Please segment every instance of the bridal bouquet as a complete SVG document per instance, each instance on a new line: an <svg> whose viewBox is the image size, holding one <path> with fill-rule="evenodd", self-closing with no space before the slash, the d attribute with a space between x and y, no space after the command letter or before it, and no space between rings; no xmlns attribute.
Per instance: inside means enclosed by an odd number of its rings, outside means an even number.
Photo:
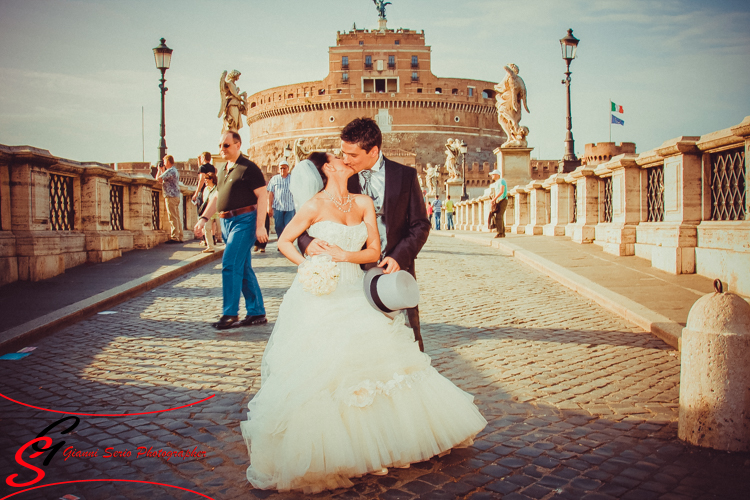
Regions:
<svg viewBox="0 0 750 500"><path fill-rule="evenodd" d="M304 290L314 295L320 296L329 294L335 290L337 286L340 274L339 268L329 255L317 255L305 260L298 268L298 279Z"/></svg>

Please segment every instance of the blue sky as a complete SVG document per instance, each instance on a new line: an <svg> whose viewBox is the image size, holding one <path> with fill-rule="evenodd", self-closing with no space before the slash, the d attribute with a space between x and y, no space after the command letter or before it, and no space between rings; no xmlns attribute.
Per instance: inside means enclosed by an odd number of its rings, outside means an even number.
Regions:
<svg viewBox="0 0 750 500"><path fill-rule="evenodd" d="M249 94L273 86L325 78L329 46L334 45L336 30L377 26L377 13L371 0L240 0L222 1L196 0L0 0L0 144L26 144L50 150L55 155L81 161L118 162L142 160L141 106L145 115L145 160L157 160L160 97L152 50L163 36L174 51L171 70L167 70L167 146L179 161L216 146L220 129L218 81L223 69L242 71L238 86ZM530 128L531 156L557 160L563 153L565 117L564 68L558 40L572 27L580 42L577 59L572 63L573 128L577 152L582 155L585 143L608 141L609 99L624 106L625 127L612 126L612 140L636 142L639 153L658 146L665 140L682 135L699 135L735 125L750 113L750 2L736 0L689 1L603 0L587 1L529 0L525 2L498 0L393 0L387 11L390 28L424 29L427 42L432 48L433 72L440 77L460 77L499 81L508 62L517 64L528 88L530 113L521 122ZM248 139L247 126L240 133Z"/></svg>

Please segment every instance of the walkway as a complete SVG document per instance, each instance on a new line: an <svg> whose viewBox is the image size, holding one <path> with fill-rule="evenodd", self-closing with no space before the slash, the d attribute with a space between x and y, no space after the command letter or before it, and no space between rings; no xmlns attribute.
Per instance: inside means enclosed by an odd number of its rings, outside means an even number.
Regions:
<svg viewBox="0 0 750 500"><path fill-rule="evenodd" d="M687 446L677 440L679 361L676 351L657 338L519 261L492 248L433 235L418 259L423 329L427 351L438 371L472 394L489 424L473 447L378 477L364 476L350 489L319 494L313 498L452 499L509 499L616 498L635 499L744 498L750 486L750 454L728 454ZM81 413L138 413L173 408L214 396L203 403L164 413L126 417L84 416L73 433L61 436L59 426L48 435L83 452L99 450L96 457L65 458L60 451L51 461L40 484L89 479L151 481L194 490L215 499L300 498L304 495L252 490L243 477L249 459L238 429L251 396L258 390L260 360L283 296L296 270L272 246L254 261L266 301L270 324L218 333L208 325L220 315L220 268L212 264L110 309L115 314L95 315L38 342L29 356L17 361L0 361L0 386L7 397L36 406ZM7 460L0 462L0 478L19 472L19 481L31 481L35 474L11 461L17 449L63 415L25 408L9 401L0 401L0 448ZM195 494L150 484L103 481L52 486L17 496L25 500L74 494L84 500L199 498ZM204 457L167 458L137 456L139 447L168 451L206 452ZM103 457L108 446L126 454L122 457ZM0 498L11 490L1 481ZM26 459L40 467L42 458L30 459Z"/></svg>

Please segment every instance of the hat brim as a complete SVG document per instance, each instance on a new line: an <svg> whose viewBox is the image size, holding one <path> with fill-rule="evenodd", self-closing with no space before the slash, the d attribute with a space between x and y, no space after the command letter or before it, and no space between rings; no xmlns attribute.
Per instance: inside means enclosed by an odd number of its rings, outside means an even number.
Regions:
<svg viewBox="0 0 750 500"><path fill-rule="evenodd" d="M371 296L370 290L372 281L377 277L384 274L384 269L380 267L375 266L366 271L363 281L363 288L365 296L368 302L374 309L384 313L385 314L389 314L384 311L383 312L374 301Z"/></svg>

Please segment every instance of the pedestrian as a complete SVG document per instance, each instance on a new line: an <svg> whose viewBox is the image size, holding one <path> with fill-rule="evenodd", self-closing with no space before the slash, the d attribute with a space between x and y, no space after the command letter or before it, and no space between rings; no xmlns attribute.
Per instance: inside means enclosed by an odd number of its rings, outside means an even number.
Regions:
<svg viewBox="0 0 750 500"><path fill-rule="evenodd" d="M193 203L198 207L200 207L205 204L206 200L202 198L203 189L206 183L206 176L208 173L212 173L216 174L216 169L211 163L212 157L210 152L203 152L198 156L199 170L199 175L198 184L195 192L192 198Z"/></svg>
<svg viewBox="0 0 750 500"><path fill-rule="evenodd" d="M202 199L204 200L203 204L199 208L199 215L203 215L208 204L212 197L217 196L217 186L218 182L216 173L212 172L208 172L205 176L205 187L203 188ZM204 238L207 248L201 253L213 253L215 250L216 239L213 234L215 230L214 225L219 215L215 213L206 221Z"/></svg>
<svg viewBox="0 0 750 500"><path fill-rule="evenodd" d="M174 165L174 159L172 155L166 155L157 170L157 180L161 180L169 222L171 227L170 238L166 243L169 244L174 244L182 242L183 234L179 208L181 195L179 184L179 174Z"/></svg>
<svg viewBox="0 0 750 500"><path fill-rule="evenodd" d="M424 202L426 203L426 209L428 216L430 224L430 227L432 227L433 219L433 210L432 206L429 201Z"/></svg>
<svg viewBox="0 0 750 500"><path fill-rule="evenodd" d="M219 321L213 324L215 328L223 330L236 326L246 326L267 323L263 299L259 285L251 264L251 250L255 241L266 242L268 237L265 227L267 196L265 178L257 165L241 154L241 136L236 132L230 131L223 134L219 145L222 159L227 161L225 167L221 169L218 175L218 195L210 199L207 208L194 227L197 236L202 236L207 221L217 211L226 243L222 261L223 313ZM245 297L246 317L241 321L238 317L240 293Z"/></svg>
<svg viewBox="0 0 750 500"><path fill-rule="evenodd" d="M274 217L275 230L279 237L294 215L295 215L294 202L292 194L289 188L291 178L289 165L286 159L281 159L279 166L279 173L271 178L268 184L269 200L269 208L268 213Z"/></svg>
<svg viewBox="0 0 750 500"><path fill-rule="evenodd" d="M264 253L268 242L269 241L263 242L255 241L254 252ZM270 236L270 215L267 211L266 217L265 224L266 233Z"/></svg>
<svg viewBox="0 0 750 500"><path fill-rule="evenodd" d="M435 195L435 199L432 203L433 208L435 216L435 229L440 231L441 227L441 219L442 203L439 195Z"/></svg>
<svg viewBox="0 0 750 500"><path fill-rule="evenodd" d="M501 172L496 169L489 173L493 181L490 186L493 196L491 203L491 213L494 215L497 234L494 238L500 238L505 237L505 227L504 216L508 201L507 199L508 193L507 182L501 176Z"/></svg>
<svg viewBox="0 0 750 500"><path fill-rule="evenodd" d="M454 204L451 199L450 195L447 195L447 201L445 202L446 224L446 230L455 230L453 219L454 209Z"/></svg>

